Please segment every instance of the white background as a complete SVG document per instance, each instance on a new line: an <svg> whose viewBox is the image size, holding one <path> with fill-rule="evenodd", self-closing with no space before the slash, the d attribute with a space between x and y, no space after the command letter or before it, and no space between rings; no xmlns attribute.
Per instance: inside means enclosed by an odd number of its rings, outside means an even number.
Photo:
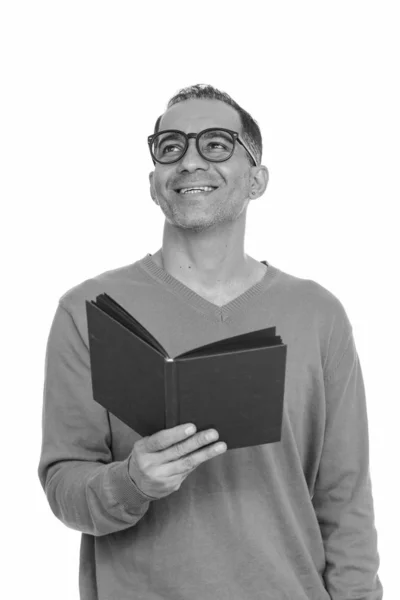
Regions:
<svg viewBox="0 0 400 600"><path fill-rule="evenodd" d="M399 22L394 1L277 2L207 2L50 1L2 2L0 11L1 101L0 120L1 172L2 390L3 419L2 518L3 576L0 584L9 590L5 598L78 599L78 557L80 533L67 528L53 516L37 477L41 438L41 416L45 350L49 329L60 295L90 276L133 262L160 248L164 216L149 196L148 174L153 168L146 141L170 97L182 87L206 82L228 93L259 122L264 140L263 162L271 171L267 193L248 207L246 252L296 276L314 279L335 294L343 304L352 323L367 392L371 471L381 567L379 571L387 600L398 599L398 527L399 351L398 235L399 177Z"/></svg>

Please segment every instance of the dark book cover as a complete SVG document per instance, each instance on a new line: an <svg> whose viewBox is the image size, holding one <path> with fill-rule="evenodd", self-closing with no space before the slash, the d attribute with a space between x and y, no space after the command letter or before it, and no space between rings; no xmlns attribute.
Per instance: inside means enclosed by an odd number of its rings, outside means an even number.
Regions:
<svg viewBox="0 0 400 600"><path fill-rule="evenodd" d="M271 327L228 338L196 348L172 358L150 332L106 293L97 296L95 301L86 301L86 308L89 340L93 399L143 437L188 422L194 423L199 431L214 427L219 433L219 439L227 444L227 450L281 441L287 347L276 333L276 327Z"/></svg>

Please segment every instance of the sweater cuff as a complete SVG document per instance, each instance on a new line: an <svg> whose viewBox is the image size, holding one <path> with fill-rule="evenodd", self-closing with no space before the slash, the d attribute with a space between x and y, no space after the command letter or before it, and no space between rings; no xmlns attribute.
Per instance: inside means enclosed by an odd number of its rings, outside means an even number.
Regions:
<svg viewBox="0 0 400 600"><path fill-rule="evenodd" d="M130 455L125 460L113 463L110 467L109 472L109 484L116 502L124 507L127 512L136 513L144 508L147 508L149 502L157 499L146 495L139 489L129 474L129 465Z"/></svg>

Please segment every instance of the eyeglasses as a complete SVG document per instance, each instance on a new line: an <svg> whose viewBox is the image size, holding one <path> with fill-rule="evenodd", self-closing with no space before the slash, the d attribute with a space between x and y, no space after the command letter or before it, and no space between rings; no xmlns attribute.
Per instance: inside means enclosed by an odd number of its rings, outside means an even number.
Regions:
<svg viewBox="0 0 400 600"><path fill-rule="evenodd" d="M164 130L148 136L148 143L154 165L155 161L161 164L171 164L180 160L185 154L189 146L189 138L195 138L197 151L205 160L213 162L223 162L228 160L234 153L236 140L242 145L251 158L255 167L257 164L256 159L240 138L238 132L223 128L209 128L196 133L185 133L181 131L172 129Z"/></svg>

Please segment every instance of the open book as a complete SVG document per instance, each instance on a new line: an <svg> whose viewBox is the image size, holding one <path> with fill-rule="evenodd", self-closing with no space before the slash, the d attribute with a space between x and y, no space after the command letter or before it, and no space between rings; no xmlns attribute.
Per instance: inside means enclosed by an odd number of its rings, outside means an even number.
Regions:
<svg viewBox="0 0 400 600"><path fill-rule="evenodd" d="M90 352L93 399L142 436L149 436L161 430L192 422L199 431L214 427L219 433L219 439L227 444L227 450L281 441L281 436L287 347L272 327L232 337L199 347L172 358L150 332L112 298L106 293L97 296L95 301L86 301L86 307Z"/></svg>

